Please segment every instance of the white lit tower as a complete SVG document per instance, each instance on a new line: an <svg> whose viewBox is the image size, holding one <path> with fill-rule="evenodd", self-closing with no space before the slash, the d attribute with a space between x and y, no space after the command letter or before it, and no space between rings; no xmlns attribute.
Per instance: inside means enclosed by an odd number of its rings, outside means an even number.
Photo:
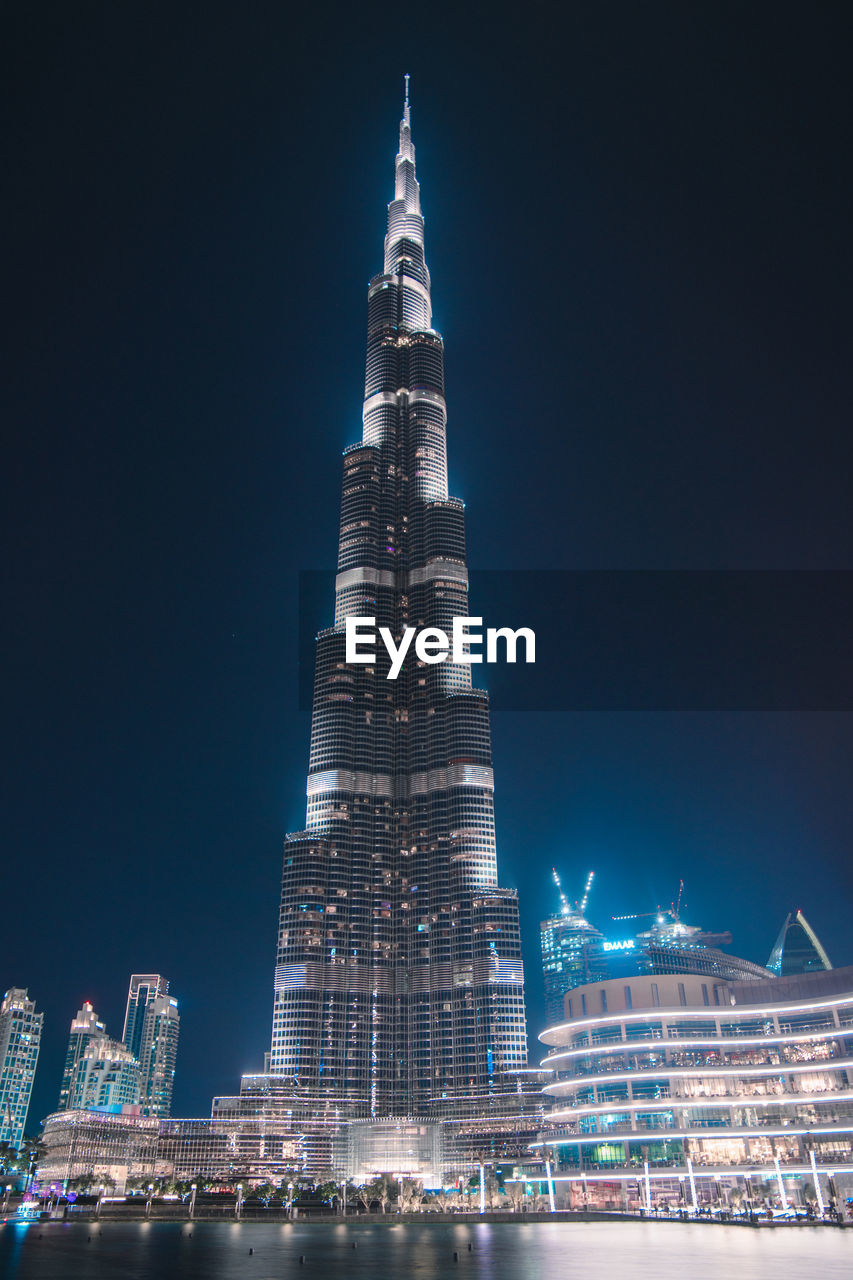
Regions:
<svg viewBox="0 0 853 1280"><path fill-rule="evenodd" d="M517 895L497 883L488 695L472 686L470 664L422 663L411 653L396 681L385 679L389 664L380 643L375 666L345 662L345 620L348 615L373 617L398 639L406 626L452 629L452 617L469 615L463 502L448 496L443 340L432 324L431 294L407 88L381 272L370 282L362 440L345 451L334 625L318 635L305 830L286 839L269 1073L297 1080L299 1091L353 1116L453 1114L456 1103L469 1107L506 1087L506 1074L526 1064L526 1033Z"/></svg>
<svg viewBox="0 0 853 1280"><path fill-rule="evenodd" d="M89 1047L94 1042L102 1042L108 1040L105 1025L99 1018L90 1001L85 1001L71 1022L69 1037L57 1111L65 1110L71 1108L80 1064L84 1058Z"/></svg>

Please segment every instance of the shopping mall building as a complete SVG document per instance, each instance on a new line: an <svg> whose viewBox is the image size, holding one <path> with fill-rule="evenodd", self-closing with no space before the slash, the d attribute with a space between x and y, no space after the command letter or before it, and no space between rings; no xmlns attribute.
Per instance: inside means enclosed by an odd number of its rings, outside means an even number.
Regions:
<svg viewBox="0 0 853 1280"><path fill-rule="evenodd" d="M648 975L596 982L574 988L565 998L566 1021L540 1034L550 1051L542 1064L553 1073L545 1089L555 1106L533 1148L535 1161L523 1174L553 1195L556 1207L604 1206L652 1209L669 1204L693 1210L716 1204L782 1208L810 1202L821 1212L853 1195L853 967L735 983L701 975Z"/></svg>

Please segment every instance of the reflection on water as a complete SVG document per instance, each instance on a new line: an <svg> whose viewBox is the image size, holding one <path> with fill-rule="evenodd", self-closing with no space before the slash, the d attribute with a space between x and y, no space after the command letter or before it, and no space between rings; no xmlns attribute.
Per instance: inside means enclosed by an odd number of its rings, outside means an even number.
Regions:
<svg viewBox="0 0 853 1280"><path fill-rule="evenodd" d="M693 1280L763 1280L769 1274L776 1280L801 1280L810 1272L826 1280L847 1280L853 1271L853 1230L810 1227L766 1229L663 1222L562 1223L397 1225L162 1223L122 1224L33 1224L0 1226L0 1274L12 1280L227 1280L276 1280L295 1273L302 1280L429 1280L450 1275L459 1280L555 1280L586 1275L598 1280L683 1280L686 1273Z"/></svg>

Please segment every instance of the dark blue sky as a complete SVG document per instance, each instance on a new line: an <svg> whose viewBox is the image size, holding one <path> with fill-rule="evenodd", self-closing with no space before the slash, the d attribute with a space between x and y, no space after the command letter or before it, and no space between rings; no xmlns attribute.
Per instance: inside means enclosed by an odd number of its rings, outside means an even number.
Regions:
<svg viewBox="0 0 853 1280"><path fill-rule="evenodd" d="M243 9L209 0L208 4L28 4L4 14L5 413L3 930L0 987L27 985L47 1019L30 1127L55 1104L69 1019L87 996L118 1035L129 972L156 969L170 976L184 1014L174 1110L202 1116L213 1093L236 1090L240 1071L260 1069L268 1039L282 835L303 825L309 718L297 708L297 573L334 565L342 447L359 438L366 282L379 269L404 71L409 71L437 326L446 336L451 490L468 502L469 562L478 569L851 569L849 6L763 5L330 6L302 13L261 0ZM520 890L533 1034L542 1027L537 921L554 905L549 870L556 862L573 897L594 867L593 919L671 901L683 876L688 919L733 933L737 951L764 961L786 910L801 905L837 963L850 961L853 724L849 710L524 712L495 705L494 729L500 878Z"/></svg>

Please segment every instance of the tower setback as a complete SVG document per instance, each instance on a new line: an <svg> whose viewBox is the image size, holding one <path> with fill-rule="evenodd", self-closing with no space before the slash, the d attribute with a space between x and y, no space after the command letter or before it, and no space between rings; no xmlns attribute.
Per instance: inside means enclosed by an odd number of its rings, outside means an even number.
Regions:
<svg viewBox="0 0 853 1280"><path fill-rule="evenodd" d="M383 269L369 284L362 440L344 452L334 624L317 636L305 831L288 836L285 843L269 1075L295 1080L301 1094L354 1119L398 1115L449 1116L501 1091L509 1073L525 1067L527 1052L517 894L498 885L488 694L473 687L469 663L425 663L409 652L398 679L387 680L388 656L378 647L375 665L346 662L345 618L369 617L399 640L405 627L452 629L452 619L469 615L464 503L448 494L443 339L432 326L431 292L407 91L396 156L394 197L389 205Z"/></svg>

